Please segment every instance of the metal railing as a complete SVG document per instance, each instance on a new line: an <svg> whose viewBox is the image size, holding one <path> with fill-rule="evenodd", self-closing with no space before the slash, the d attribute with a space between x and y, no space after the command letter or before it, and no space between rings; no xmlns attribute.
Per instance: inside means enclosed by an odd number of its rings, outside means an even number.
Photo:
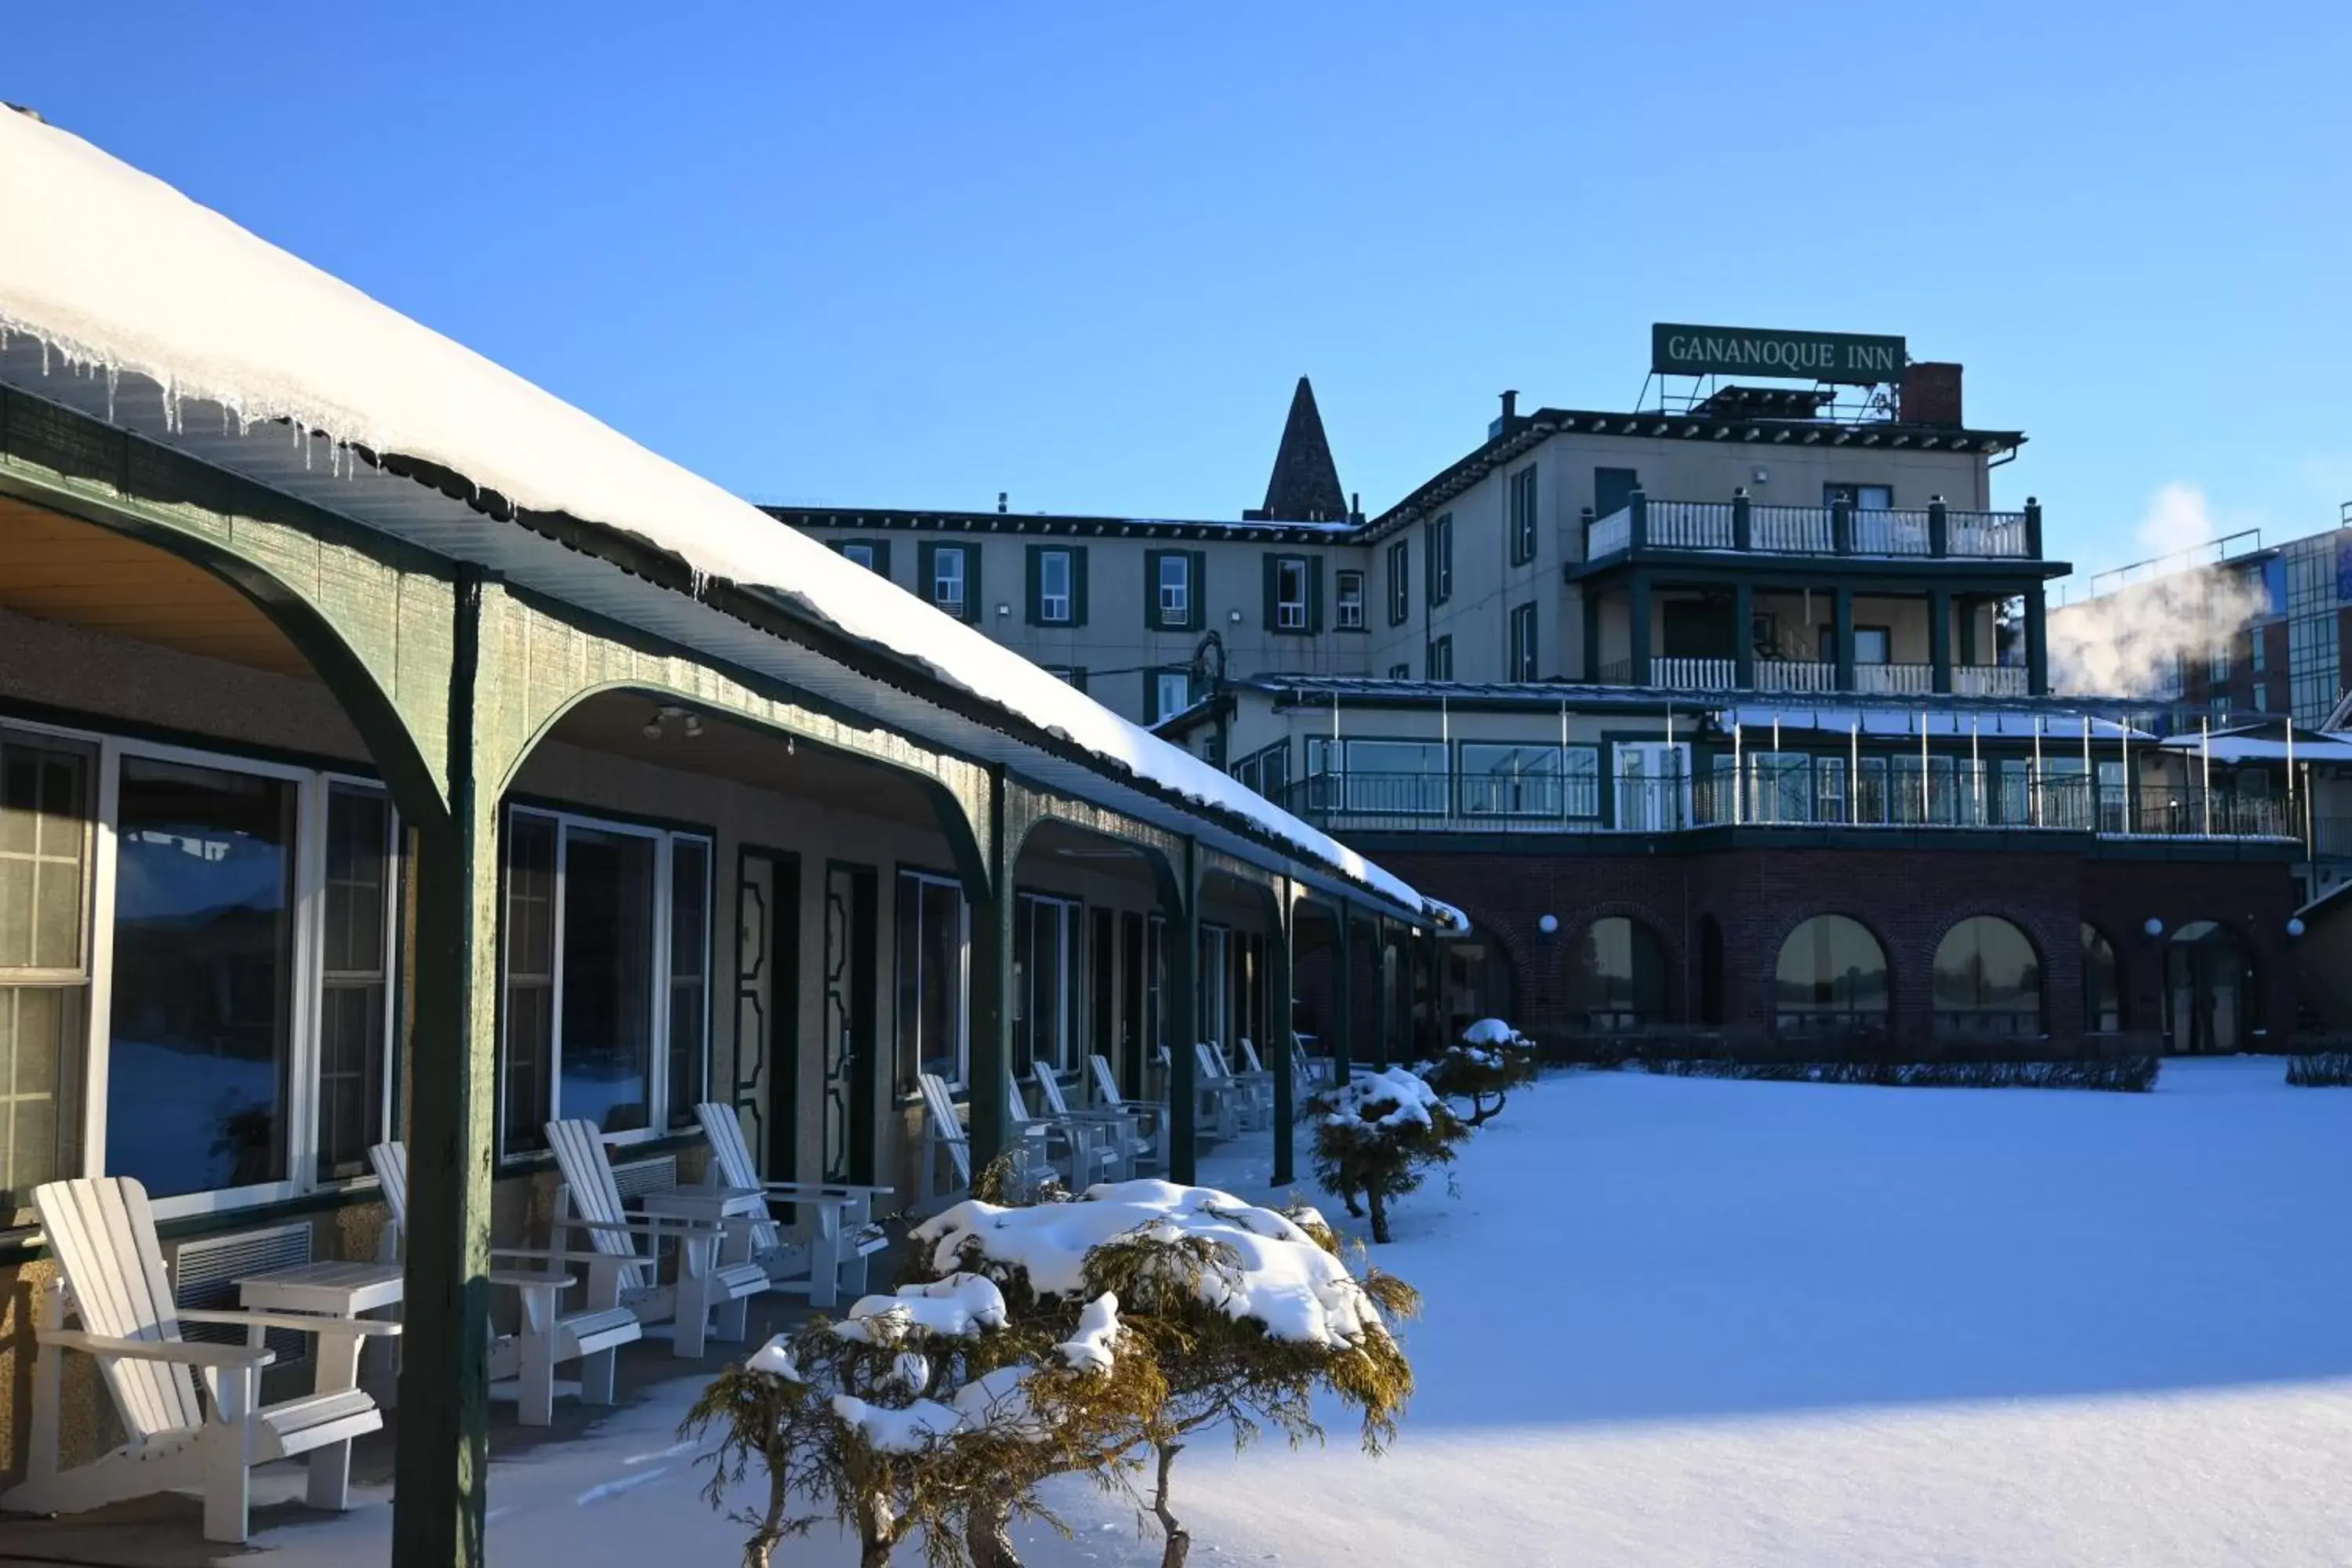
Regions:
<svg viewBox="0 0 2352 1568"><path fill-rule="evenodd" d="M1927 695L1933 692L1933 666L1927 664L1908 663L1857 664L1853 666L1854 690L1859 693L1888 695Z"/></svg>
<svg viewBox="0 0 2352 1568"><path fill-rule="evenodd" d="M1759 658L1754 661L1753 689L1762 692L1794 693L1826 693L1836 691L1837 666L1832 662Z"/></svg>
<svg viewBox="0 0 2352 1568"><path fill-rule="evenodd" d="M1834 662L1756 658L1748 682L1739 681L1737 659L1653 655L1646 679L1637 679L1633 661L1622 658L1600 665L1593 676L1600 684L1637 685L1667 690L1824 694L1839 691ZM1927 663L1855 664L1852 691L1864 695L1934 696L1934 668ZM1977 698L2028 695L2028 673L2022 666L1953 666L1950 669L1950 695Z"/></svg>
<svg viewBox="0 0 2352 1568"><path fill-rule="evenodd" d="M1848 777L1846 759L1822 756L1799 767L1749 763L1738 778L1727 766L1696 776L1602 777L1595 773L1528 773L1515 775L1365 773L1318 774L1291 784L1278 803L1305 820L1329 830L1469 833L1658 833L1712 827L1835 827L2048 831L2132 837L2296 840L2301 828L2287 799L2188 785L2095 786L2077 773L2042 776L1968 768L1962 760L1938 756L1936 769L1894 767L1883 752L1868 759L1859 780Z"/></svg>
<svg viewBox="0 0 2352 1568"><path fill-rule="evenodd" d="M1652 657L1648 685L1677 690L1727 690L1736 689L1738 663L1734 659L1678 657Z"/></svg>
<svg viewBox="0 0 2352 1568"><path fill-rule="evenodd" d="M2022 666L1953 666L1951 672L1952 690L1955 695L1976 697L2021 697L2028 695L2028 672Z"/></svg>
<svg viewBox="0 0 2352 1568"><path fill-rule="evenodd" d="M1891 509L1857 507L1842 502L1817 507L1755 503L1742 492L1727 502L1653 499L1637 489L1625 504L1598 517L1587 510L1583 521L1584 559L1591 562L1644 548L1727 550L1767 553L2031 560L2040 555L2041 513L2038 500L2015 512L1957 510L1937 499L1925 508Z"/></svg>

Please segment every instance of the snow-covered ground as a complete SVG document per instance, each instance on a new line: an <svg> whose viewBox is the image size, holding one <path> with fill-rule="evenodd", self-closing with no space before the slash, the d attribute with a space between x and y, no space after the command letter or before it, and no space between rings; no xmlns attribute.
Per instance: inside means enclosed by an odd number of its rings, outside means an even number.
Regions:
<svg viewBox="0 0 2352 1568"><path fill-rule="evenodd" d="M1341 1432L1325 1452L1191 1450L1179 1464L1179 1502L1197 1534L1195 1563L1710 1564L2342 1563L2352 1538L2352 1093L2285 1089L2274 1058L2168 1063L2156 1094L1864 1089L1584 1074L1550 1078L1475 1138L1456 1171L1457 1197L1437 1186L1402 1203L1381 1260L1426 1289L1429 1311L1407 1334L1423 1387L1390 1456L1368 1461ZM698 1501L690 1454L672 1446L678 1395L619 1414L589 1440L544 1447L492 1469L494 1560L511 1568L580 1563L729 1563L740 1534ZM1157 1544L1110 1500L1075 1491L1058 1498L1079 1539L1037 1541L1032 1568L1156 1563ZM279 1568L378 1559L388 1511L376 1507L324 1525L272 1529L256 1539ZM1216 1159L1205 1177L1248 1190L1265 1164L1256 1150ZM793 1546L783 1561L827 1568L853 1560L835 1544Z"/></svg>

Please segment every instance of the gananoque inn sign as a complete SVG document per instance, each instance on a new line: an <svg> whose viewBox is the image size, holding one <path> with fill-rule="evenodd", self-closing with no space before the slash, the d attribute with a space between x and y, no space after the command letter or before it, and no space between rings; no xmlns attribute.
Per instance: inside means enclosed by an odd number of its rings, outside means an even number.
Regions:
<svg viewBox="0 0 2352 1568"><path fill-rule="evenodd" d="M1747 374L1867 384L1898 380L1907 361L1904 337L1779 331L1658 323L1653 326L1653 373L1696 375Z"/></svg>

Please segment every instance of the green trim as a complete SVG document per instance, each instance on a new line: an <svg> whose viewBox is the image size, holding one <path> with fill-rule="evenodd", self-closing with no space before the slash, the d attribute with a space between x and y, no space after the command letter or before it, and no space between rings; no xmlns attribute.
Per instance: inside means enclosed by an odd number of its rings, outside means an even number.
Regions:
<svg viewBox="0 0 2352 1568"><path fill-rule="evenodd" d="M219 755L361 778L383 784L383 775L371 758L352 759L219 737L215 735L0 696L0 718L75 730L115 739L213 752Z"/></svg>
<svg viewBox="0 0 2352 1568"><path fill-rule="evenodd" d="M519 808L545 814L553 813L574 817L598 818L623 825L671 833L680 833L710 839L715 856L719 832L714 825L628 810L609 809L512 789L500 803L502 811Z"/></svg>
<svg viewBox="0 0 2352 1568"><path fill-rule="evenodd" d="M926 603L949 614L935 597L936 561L941 550L959 552L962 557L964 600L959 618L969 624L981 625L984 613L984 590L982 569L983 552L979 542L943 542L925 540L918 547L918 577L914 592Z"/></svg>
<svg viewBox="0 0 2352 1568"><path fill-rule="evenodd" d="M1075 629L1087 624L1087 547L1072 544L1031 544L1024 550L1025 619L1028 626L1056 629ZM1068 617L1057 620L1046 619L1043 608L1043 562L1047 553L1059 553L1068 558Z"/></svg>
<svg viewBox="0 0 2352 1568"><path fill-rule="evenodd" d="M886 580L891 580L891 541L887 539L857 539L823 540L827 547L846 557L850 546L862 546L873 552L873 563L869 569Z"/></svg>

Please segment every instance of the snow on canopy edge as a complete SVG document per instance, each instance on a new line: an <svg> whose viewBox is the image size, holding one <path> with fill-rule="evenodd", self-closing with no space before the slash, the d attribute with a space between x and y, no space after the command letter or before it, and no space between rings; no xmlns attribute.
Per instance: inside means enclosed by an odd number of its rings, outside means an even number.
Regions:
<svg viewBox="0 0 2352 1568"><path fill-rule="evenodd" d="M21 113L0 109L0 210L38 217L0 226L0 337L24 334L68 363L154 381L168 408L214 402L244 422L287 420L344 443L435 464L529 510L559 513L637 535L710 576L779 594L847 636L881 647L1109 763L1197 804L1231 812L1346 877L1441 923L1467 930L1462 916L1180 749L1146 733L1022 658L496 363L408 318L79 137Z"/></svg>

